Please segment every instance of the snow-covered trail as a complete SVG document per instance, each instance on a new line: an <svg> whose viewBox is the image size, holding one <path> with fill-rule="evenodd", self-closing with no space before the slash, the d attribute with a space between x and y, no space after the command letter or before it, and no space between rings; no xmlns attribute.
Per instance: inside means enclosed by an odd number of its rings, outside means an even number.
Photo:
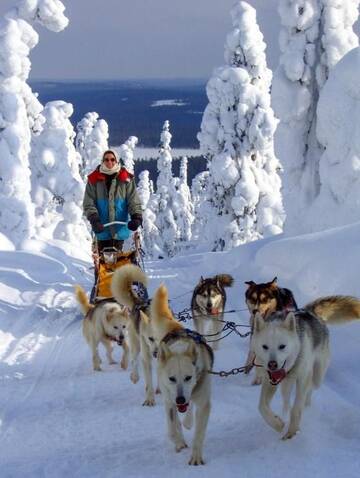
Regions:
<svg viewBox="0 0 360 478"><path fill-rule="evenodd" d="M81 318L73 298L72 285L77 282L90 289L91 271L87 270L88 264L77 261L70 263L52 250L52 256L43 254L1 253L0 282L9 295L1 295L0 370L1 389L0 398L0 477L112 477L207 476L275 477L290 472L293 477L327 476L343 476L350 478L359 476L360 398L359 372L351 352L359 349L360 329L358 325L332 330L333 360L325 384L314 396L313 404L304 415L301 433L292 440L284 442L265 423L257 411L259 388L250 386L251 378L242 375L213 379L212 408L204 449L206 467L188 467L189 449L176 454L166 436L165 418L160 395L154 408L140 406L144 397L143 381L133 386L129 379L129 373L120 369L119 365L107 365L104 352L103 372L92 372L90 352L81 334ZM173 309L179 311L189 306L191 291L201 275L226 272L234 274L236 285L228 294L228 309L244 309L243 281L256 277L255 255L259 246L249 245L236 257L230 254L193 254L172 260L147 263L147 271L150 277L150 295L162 280L168 285ZM223 341L216 357L215 371L243 365L249 340L231 336ZM240 312L231 320L247 323L247 313ZM191 445L193 431L184 433ZM280 399L275 399L275 407L280 409ZM118 348L114 356L120 357Z"/></svg>

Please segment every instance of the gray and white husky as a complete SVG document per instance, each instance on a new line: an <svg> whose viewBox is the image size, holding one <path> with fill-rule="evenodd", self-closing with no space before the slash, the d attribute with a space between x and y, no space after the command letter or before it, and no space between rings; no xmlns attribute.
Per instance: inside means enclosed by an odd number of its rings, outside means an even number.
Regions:
<svg viewBox="0 0 360 478"><path fill-rule="evenodd" d="M213 277L207 278L201 277L193 292L191 303L192 314L194 325L198 333L202 335L208 335L208 340L215 351L218 347L218 341L221 337L221 331L223 327L224 312L226 301L226 287L231 287L234 281L233 277L228 274L219 274Z"/></svg>
<svg viewBox="0 0 360 478"><path fill-rule="evenodd" d="M304 308L293 312L279 311L272 313L265 320L259 312L255 316L252 344L255 355L255 365L259 367L262 378L262 386L259 407L260 413L268 424L278 432L285 432L285 423L280 417L274 414L270 407L271 401L280 383L283 400L284 412L288 411L292 386L296 386L295 399L290 412L290 422L283 439L292 438L298 431L304 407L310 405L313 388L318 388L322 382L329 363L329 333L326 323L343 323L360 318L360 301L354 297L344 296L331 296L318 299Z"/></svg>

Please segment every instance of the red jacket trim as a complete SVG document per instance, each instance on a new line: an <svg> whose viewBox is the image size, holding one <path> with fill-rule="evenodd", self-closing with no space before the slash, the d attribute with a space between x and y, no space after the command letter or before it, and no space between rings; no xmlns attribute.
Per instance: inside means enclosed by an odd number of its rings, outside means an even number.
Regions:
<svg viewBox="0 0 360 478"><path fill-rule="evenodd" d="M97 183L99 181L104 181L106 177L104 174L99 171L99 166L98 168L88 175L88 179L89 183L93 185ZM123 167L119 172L117 178L122 182L130 182L133 177L134 176L130 173Z"/></svg>

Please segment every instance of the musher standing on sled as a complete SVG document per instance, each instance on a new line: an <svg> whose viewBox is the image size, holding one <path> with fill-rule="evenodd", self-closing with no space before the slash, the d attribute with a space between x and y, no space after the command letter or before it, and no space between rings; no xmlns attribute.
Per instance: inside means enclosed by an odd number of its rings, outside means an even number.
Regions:
<svg viewBox="0 0 360 478"><path fill-rule="evenodd" d="M121 251L124 240L130 236L130 231L136 231L142 224L142 210L133 175L128 172L120 163L115 152L111 150L107 150L103 155L102 162L88 177L83 203L83 207L84 213L91 225L92 229L96 236L99 254L104 247L115 247ZM114 221L119 221L128 222L127 225L115 225L104 228L104 224ZM130 213L130 220L127 219Z"/></svg>

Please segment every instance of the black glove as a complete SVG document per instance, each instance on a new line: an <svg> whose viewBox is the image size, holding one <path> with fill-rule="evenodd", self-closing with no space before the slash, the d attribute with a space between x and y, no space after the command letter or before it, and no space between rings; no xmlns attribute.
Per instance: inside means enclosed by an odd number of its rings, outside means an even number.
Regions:
<svg viewBox="0 0 360 478"><path fill-rule="evenodd" d="M127 226L129 230L134 231L135 231L139 228L138 227L142 226L142 216L138 214L135 214L131 216L131 220L129 221Z"/></svg>
<svg viewBox="0 0 360 478"><path fill-rule="evenodd" d="M103 232L105 228L104 227L100 220L99 214L95 213L91 215L90 215L88 219L91 225L92 229L94 233L99 233Z"/></svg>

